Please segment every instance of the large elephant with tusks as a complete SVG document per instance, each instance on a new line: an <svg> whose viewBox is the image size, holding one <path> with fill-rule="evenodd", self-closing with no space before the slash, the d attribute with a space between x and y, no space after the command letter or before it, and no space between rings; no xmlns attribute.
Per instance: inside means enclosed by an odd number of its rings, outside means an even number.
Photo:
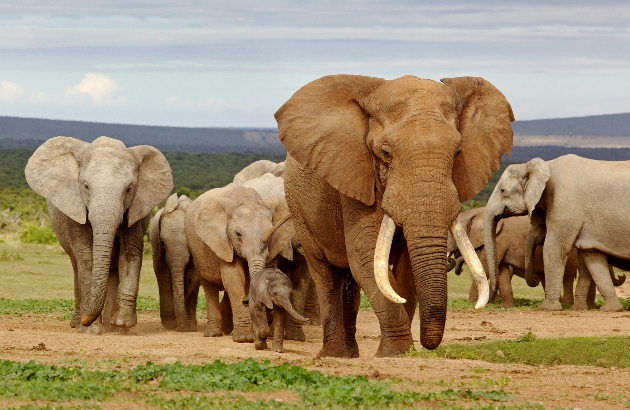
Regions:
<svg viewBox="0 0 630 410"><path fill-rule="evenodd" d="M403 355L413 344L410 327L416 303L420 304L421 345L429 349L437 348L442 339L446 318L447 300L446 265L448 230L452 230L466 257L476 270L475 278L481 286L479 307L488 301L488 285L480 263L461 228L453 224L460 209L460 203L480 191L500 164L500 157L511 148L513 114L509 103L499 90L483 78L467 77L444 79L440 82L408 76L392 80L354 75L334 75L317 79L298 90L275 114L281 141L288 152L284 176L287 202L317 290L323 326L323 346L318 356L357 357L359 353L355 335L361 288L365 291L379 320L381 335L377 356Z"/></svg>

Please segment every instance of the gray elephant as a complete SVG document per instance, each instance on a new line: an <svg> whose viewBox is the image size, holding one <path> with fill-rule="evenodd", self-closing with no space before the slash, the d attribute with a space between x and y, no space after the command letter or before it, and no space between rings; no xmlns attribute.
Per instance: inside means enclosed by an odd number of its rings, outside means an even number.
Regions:
<svg viewBox="0 0 630 410"><path fill-rule="evenodd" d="M306 323L310 320L302 316L293 308L290 298L292 290L292 283L288 276L276 268L266 268L251 278L248 297L248 309L253 328L255 346L256 350L263 350L267 348L266 340L270 333L269 322L269 313L273 312L273 341L272 350L283 353L283 341L285 317L286 312L298 323Z"/></svg>
<svg viewBox="0 0 630 410"><path fill-rule="evenodd" d="M148 227L152 209L167 198L173 187L171 169L165 157L156 149L150 146L139 146L127 148L121 141L101 136L91 143L68 137L55 137L42 144L30 158L25 170L26 179L33 190L46 198L52 226L63 249L70 257L74 272L75 311L70 324L81 332L103 333L101 313L106 327L113 326L128 328L137 325L136 303L145 232Z"/></svg>
<svg viewBox="0 0 630 410"><path fill-rule="evenodd" d="M630 188L630 163L623 161L600 161L583 158L573 155L566 155L546 162L537 157L524 164L510 165L500 178L487 204L484 225L484 240L488 265L495 266L495 231L497 222L502 218L517 215L528 215L532 226L546 230L544 243L545 289L545 299L538 309L561 310L560 291L565 264L572 248L577 248L580 271L591 276L605 300L600 310L607 311L619 311L623 309L617 297L608 267L608 255L613 256L612 263L625 264L630 258L630 214L627 210L627 193Z"/></svg>
<svg viewBox="0 0 630 410"><path fill-rule="evenodd" d="M294 232L286 201L281 196L264 199L253 189L229 184L228 186L211 190L201 195L189 206L185 219L185 233L195 265L205 291L208 316L208 322L204 331L204 336L221 336L229 328L219 308L219 291L225 290L229 297L233 319L232 339L237 342L253 342L252 330L248 312L241 302L247 293L250 277L261 271L279 254L290 260L293 258L290 242Z"/></svg>
<svg viewBox="0 0 630 410"><path fill-rule="evenodd" d="M168 329L176 329L180 331L197 331L196 311L200 282L192 257L189 250L184 229L184 221L186 212L192 201L185 194L178 198L176 194L172 194L167 200L164 208L158 211L152 221L150 232L150 238L153 256L153 264L158 284L160 303L160 313L162 325Z"/></svg>
<svg viewBox="0 0 630 410"><path fill-rule="evenodd" d="M500 307L515 307L511 281L513 274L524 278L526 245L531 226L527 216L502 219L498 222L495 235L498 270L498 289L501 300ZM486 273L490 272L487 262L486 251L483 240L483 232L485 207L460 212L458 219L464 227L473 246L478 250L478 254ZM574 251L569 255L563 278L563 292L562 303L574 303L573 286L577 269L577 255ZM542 253L542 248L535 256L535 262L532 266L537 277L543 277L544 273ZM448 251L454 254L457 250L457 245L449 234L447 245ZM472 283L469 296L469 301L477 301L476 287ZM456 266L456 273L460 269L463 258L459 257ZM537 283L529 286L537 286Z"/></svg>

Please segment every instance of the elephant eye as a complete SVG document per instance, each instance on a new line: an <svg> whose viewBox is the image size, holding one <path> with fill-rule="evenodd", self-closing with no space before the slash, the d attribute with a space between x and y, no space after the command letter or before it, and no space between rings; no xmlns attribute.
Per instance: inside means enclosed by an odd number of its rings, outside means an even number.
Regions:
<svg viewBox="0 0 630 410"><path fill-rule="evenodd" d="M391 156L391 152L389 147L387 145L383 145L381 148L381 150L384 156L389 157Z"/></svg>
<svg viewBox="0 0 630 410"><path fill-rule="evenodd" d="M236 231L235 232L235 233L237 237L237 238L240 242L242 239L242 235L238 230Z"/></svg>
<svg viewBox="0 0 630 410"><path fill-rule="evenodd" d="M132 185L129 185L126 191L127 195L132 189Z"/></svg>
<svg viewBox="0 0 630 410"><path fill-rule="evenodd" d="M89 186L88 184L84 182L83 184L83 188L87 191L89 191Z"/></svg>

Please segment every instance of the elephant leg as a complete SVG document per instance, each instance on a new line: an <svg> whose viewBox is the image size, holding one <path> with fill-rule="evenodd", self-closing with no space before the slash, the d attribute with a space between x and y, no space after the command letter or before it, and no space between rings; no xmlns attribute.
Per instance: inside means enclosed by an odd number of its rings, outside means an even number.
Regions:
<svg viewBox="0 0 630 410"><path fill-rule="evenodd" d="M309 324L312 326L320 326L320 317L319 304L317 298L317 293L314 281L312 279L309 273L309 285L307 294L305 298L304 316L309 318Z"/></svg>
<svg viewBox="0 0 630 410"><path fill-rule="evenodd" d="M356 339L356 322L360 304L360 293L361 289L353 278L349 269L347 269L345 276L346 279L343 284L343 291L342 295L343 301L343 309L344 327L346 339L346 347L350 358L355 358L359 357L359 348Z"/></svg>
<svg viewBox="0 0 630 410"><path fill-rule="evenodd" d="M232 310L230 302L230 298L227 292L223 292L223 294L220 303L220 307L221 317L223 318L221 330L224 334L228 335L231 334L234 328L233 321L233 317Z"/></svg>
<svg viewBox="0 0 630 410"><path fill-rule="evenodd" d="M273 333L273 337L272 350L273 350L279 353L283 353L283 341L284 327L286 318L286 314L285 310L279 307L274 307L273 312L273 318L272 325L274 330Z"/></svg>
<svg viewBox="0 0 630 410"><path fill-rule="evenodd" d="M577 268L576 267L574 258L569 257L566 264L565 269L563 280L563 293L560 302L564 304L574 304L574 299L573 286L575 281Z"/></svg>
<svg viewBox="0 0 630 410"><path fill-rule="evenodd" d="M262 306L256 306L249 309L250 315L252 321L252 325L254 336L255 350L264 350L268 348L266 341L269 335L270 331L267 314L267 309ZM274 308L274 315L276 310L278 310ZM275 337L274 342L275 344Z"/></svg>
<svg viewBox="0 0 630 410"><path fill-rule="evenodd" d="M114 314L119 308L116 295L119 284L119 275L118 270L114 268L114 264L113 263L108 275L106 297L105 307L102 316L106 332L116 331L120 329L110 324L111 319Z"/></svg>
<svg viewBox="0 0 630 410"><path fill-rule="evenodd" d="M510 271L509 265L505 264L499 264L499 271L498 284L500 295L502 301L500 307L504 308L515 307L513 292L511 281L512 275Z"/></svg>
<svg viewBox="0 0 630 410"><path fill-rule="evenodd" d="M594 302L594 296L595 286L588 268L585 263L583 258L581 252L577 252L577 267L579 274L575 290L575 299L574 303L571 307L572 310L587 310L592 308L589 304L589 298L592 291L593 295L593 304Z"/></svg>
<svg viewBox="0 0 630 410"><path fill-rule="evenodd" d="M184 297L185 295L186 324L184 331L189 332L193 332L197 331L197 319L196 315L200 282L200 278L196 271L193 263L189 262L185 268L184 285L185 292Z"/></svg>
<svg viewBox="0 0 630 410"><path fill-rule="evenodd" d="M232 333L233 342L241 343L252 343L254 340L251 322L248 310L241 302L246 295L248 290L248 285L241 258L235 257L234 261L229 263L222 260L220 262L220 266L222 282L226 292L229 296L230 304L232 311L234 329Z"/></svg>
<svg viewBox="0 0 630 410"><path fill-rule="evenodd" d="M605 301L599 310L604 311L622 311L623 307L619 301L610 275L606 254L599 251L584 251L578 250L582 257L593 279Z"/></svg>
<svg viewBox="0 0 630 410"><path fill-rule="evenodd" d="M207 317L207 323L204 332L204 337L218 337L223 335L221 330L222 326L222 318L219 305L219 296L220 286L207 280L202 277L199 278L204 289L206 303Z"/></svg>
<svg viewBox="0 0 630 410"><path fill-rule="evenodd" d="M539 305L538 309L543 310L562 310L562 306L560 302L560 295L565 268L566 261L571 247L557 240L550 238L548 233L543 250L545 273L545 300ZM547 232L552 232L549 228Z"/></svg>
<svg viewBox="0 0 630 410"><path fill-rule="evenodd" d="M124 235L119 238L120 248L118 268L120 280L117 296L118 308L114 313L109 323L115 326L125 328L130 328L136 325L137 321L136 302L138 293L139 279L142 263L142 253L144 245L144 237L143 220L137 222L126 230Z"/></svg>
<svg viewBox="0 0 630 410"><path fill-rule="evenodd" d="M411 324L405 306L389 301L378 288L374 276L374 248L383 216L378 213L365 212L360 209L353 209L351 202L348 207L344 209L344 215L346 246L350 268L352 275L369 298L379 323L381 331L381 341L375 355L384 357L399 356L405 354L413 344L413 338L411 334ZM415 281L410 283L398 282L396 278L413 278L410 272L399 272L399 269L407 269L411 267L403 263L398 263L393 265L395 273L389 270L389 279L394 290L400 295L414 295L416 286ZM399 260L403 248L408 247L401 231L394 235L390 254L390 262Z"/></svg>
<svg viewBox="0 0 630 410"><path fill-rule="evenodd" d="M71 263L73 268L74 280L74 295L75 309L72 318L70 322L70 327L73 328L80 326L81 314L81 296L79 280L79 274L77 264L75 258L71 258Z"/></svg>

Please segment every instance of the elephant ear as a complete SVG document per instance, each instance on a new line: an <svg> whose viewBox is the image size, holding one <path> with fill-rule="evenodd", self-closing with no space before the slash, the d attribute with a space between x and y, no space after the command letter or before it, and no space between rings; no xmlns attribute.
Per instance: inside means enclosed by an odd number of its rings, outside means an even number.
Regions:
<svg viewBox="0 0 630 410"><path fill-rule="evenodd" d="M185 195L181 195L179 198L178 203L179 208L185 212L186 212L188 208L192 202L192 200Z"/></svg>
<svg viewBox="0 0 630 410"><path fill-rule="evenodd" d="M480 191L491 178L493 172L499 169L502 155L508 154L513 145L513 131L510 123L515 120L510 104L501 92L489 82L479 77L459 77L457 78L445 78L441 80L445 85L451 88L460 99L459 125L458 130L462 137L461 146L461 153L455 158L452 174L453 181L457 189L460 202L467 200Z"/></svg>
<svg viewBox="0 0 630 410"><path fill-rule="evenodd" d="M205 200L199 208L194 218L194 226L196 234L200 237L205 244L208 245L215 254L224 261L229 263L233 261L233 247L227 234L228 216L238 203L228 198L216 197L212 197Z"/></svg>
<svg viewBox="0 0 630 410"><path fill-rule="evenodd" d="M268 262L280 254L288 260L293 260L293 249L291 241L296 232L293 223L292 219L289 219L274 232L268 242L268 247L269 251ZM277 197L271 197L263 200L261 203L273 212L273 224L274 226L287 215L291 215L285 198L279 196Z"/></svg>
<svg viewBox="0 0 630 410"><path fill-rule="evenodd" d="M496 231L496 235L498 235L501 231L504 225L504 219L500 219L498 223L497 224Z"/></svg>
<svg viewBox="0 0 630 410"><path fill-rule="evenodd" d="M535 158L526 163L526 177L523 188L524 194L524 200L527 208L530 221L535 220L535 209L544 191L547 182L551 175L551 168L545 161L540 158Z"/></svg>
<svg viewBox="0 0 630 410"><path fill-rule="evenodd" d="M78 159L89 144L83 141L70 137L59 136L49 139L38 148L29 159L25 169L25 176L29 185L34 191L48 200L63 213L80 224L86 224L87 210L82 199L79 180L80 165Z"/></svg>
<svg viewBox="0 0 630 410"><path fill-rule="evenodd" d="M151 212L153 208L165 200L173 188L173 182L171 169L169 163L161 152L152 146L143 145L128 148L137 157L140 162L137 181L137 190L128 212L129 227L139 220L143 218Z"/></svg>
<svg viewBox="0 0 630 410"><path fill-rule="evenodd" d="M261 282L260 296L261 294L260 301L268 308L266 309L272 310L273 308L273 303L271 299L270 279L268 278L263 281L259 281Z"/></svg>
<svg viewBox="0 0 630 410"><path fill-rule="evenodd" d="M175 193L168 197L168 198L163 209L164 213L168 214L174 211L178 205L178 201L177 194Z"/></svg>
<svg viewBox="0 0 630 410"><path fill-rule="evenodd" d="M368 115L361 106L361 101L386 81L380 78L351 75L334 75L320 78L302 87L275 113L279 131L279 138L290 155L301 165L312 170L342 194L360 201L367 205L372 205L375 200L375 174L372 155L366 144L366 136L368 132Z"/></svg>

